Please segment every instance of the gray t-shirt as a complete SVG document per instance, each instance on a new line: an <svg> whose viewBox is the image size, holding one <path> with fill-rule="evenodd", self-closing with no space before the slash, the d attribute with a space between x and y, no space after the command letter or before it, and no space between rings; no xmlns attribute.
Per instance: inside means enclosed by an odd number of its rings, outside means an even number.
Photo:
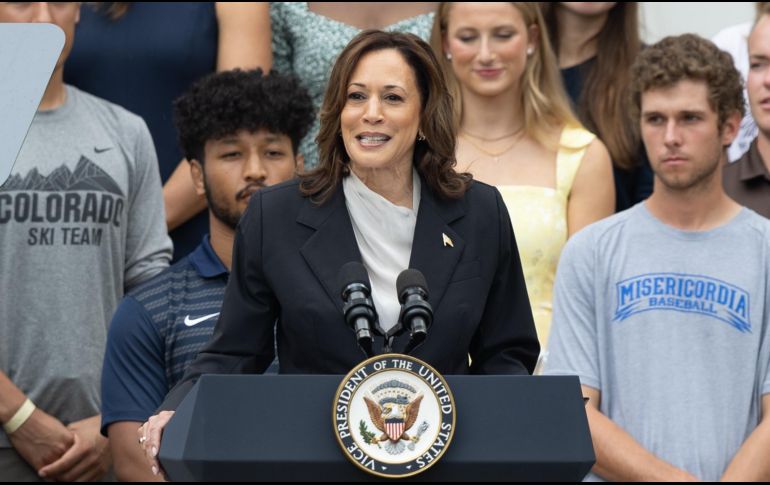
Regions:
<svg viewBox="0 0 770 485"><path fill-rule="evenodd" d="M770 393L770 341L768 337L770 257L770 221L745 208L727 224L712 230L700 232L680 231L657 220L642 203L629 210L589 226L570 239L562 254L555 286L553 326L546 357L545 375L579 375L582 384L601 391L600 410L654 455L705 480L717 482L743 442L756 427L760 418L762 394Z"/></svg>
<svg viewBox="0 0 770 485"><path fill-rule="evenodd" d="M99 413L99 383L108 323L124 291L167 268L172 249L166 230L160 179L153 144L145 123L138 117L121 108L68 86L66 103L55 111L37 112L14 167L13 175L0 189L0 368L37 406L67 424ZM0 447L10 446L5 434L0 430Z"/></svg>

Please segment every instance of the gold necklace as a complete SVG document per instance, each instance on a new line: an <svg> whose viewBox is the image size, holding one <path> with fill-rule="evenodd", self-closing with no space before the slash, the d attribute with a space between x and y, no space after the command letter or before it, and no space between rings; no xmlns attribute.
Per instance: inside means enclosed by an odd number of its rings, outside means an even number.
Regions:
<svg viewBox="0 0 770 485"><path fill-rule="evenodd" d="M493 142L502 140L506 138L511 137L518 134L522 129L520 126L519 128L512 132L511 133L494 138L487 138L476 135L473 134L464 129L459 130L463 133L468 137L470 137L487 142Z"/></svg>
<svg viewBox="0 0 770 485"><path fill-rule="evenodd" d="M492 152L480 146L475 143L467 136L466 137L464 133L460 133L460 137L461 136L480 152L484 154L493 159L495 163L499 163L499 157L505 154L518 144L521 138L520 136L516 136L512 143L499 152ZM515 134L519 135L521 132L521 130Z"/></svg>

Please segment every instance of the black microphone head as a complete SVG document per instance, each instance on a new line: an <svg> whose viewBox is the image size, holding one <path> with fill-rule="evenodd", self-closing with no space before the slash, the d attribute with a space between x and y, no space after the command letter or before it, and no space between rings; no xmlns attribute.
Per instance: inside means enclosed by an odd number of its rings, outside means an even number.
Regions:
<svg viewBox="0 0 770 485"><path fill-rule="evenodd" d="M367 271L363 264L355 261L351 261L342 266L339 273L339 284L340 292L344 293L346 289L350 284L357 283L362 284L368 288L370 288L370 282Z"/></svg>
<svg viewBox="0 0 770 485"><path fill-rule="evenodd" d="M428 286L424 276L419 270L409 268L403 271L398 276L396 284L397 288L397 293L399 297L399 302L404 303L404 293L406 289L416 287L422 289L425 293L425 298L428 299Z"/></svg>

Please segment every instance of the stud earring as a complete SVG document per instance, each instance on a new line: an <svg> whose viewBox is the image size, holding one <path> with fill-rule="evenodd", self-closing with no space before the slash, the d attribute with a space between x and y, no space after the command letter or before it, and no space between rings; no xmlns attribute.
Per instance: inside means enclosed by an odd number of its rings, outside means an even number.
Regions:
<svg viewBox="0 0 770 485"><path fill-rule="evenodd" d="M451 62L452 58L452 57L451 53L446 53L446 59Z"/></svg>
<svg viewBox="0 0 770 485"><path fill-rule="evenodd" d="M417 132L419 133L418 134L417 139L419 141L425 141L426 137L424 135L421 130Z"/></svg>
<svg viewBox="0 0 770 485"><path fill-rule="evenodd" d="M527 50L526 52L528 56L531 56L534 52L534 47L530 46Z"/></svg>

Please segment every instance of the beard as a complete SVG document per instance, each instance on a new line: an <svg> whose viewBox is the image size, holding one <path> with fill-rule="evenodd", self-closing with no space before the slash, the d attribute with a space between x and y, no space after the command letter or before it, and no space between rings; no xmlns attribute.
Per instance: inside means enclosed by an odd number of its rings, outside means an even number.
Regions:
<svg viewBox="0 0 770 485"><path fill-rule="evenodd" d="M672 191L681 192L688 192L710 184L718 169L721 162L721 157L717 157L714 161L699 167L695 167L692 171L685 173L669 173L662 169L655 170L655 175L665 187Z"/></svg>
<svg viewBox="0 0 770 485"><path fill-rule="evenodd" d="M228 201L228 195L216 192L208 182L205 175L203 179L204 183L206 197L209 209L213 213L214 217L226 225L233 230L235 230L244 212L239 209L238 201L243 197L243 191L239 192Z"/></svg>

